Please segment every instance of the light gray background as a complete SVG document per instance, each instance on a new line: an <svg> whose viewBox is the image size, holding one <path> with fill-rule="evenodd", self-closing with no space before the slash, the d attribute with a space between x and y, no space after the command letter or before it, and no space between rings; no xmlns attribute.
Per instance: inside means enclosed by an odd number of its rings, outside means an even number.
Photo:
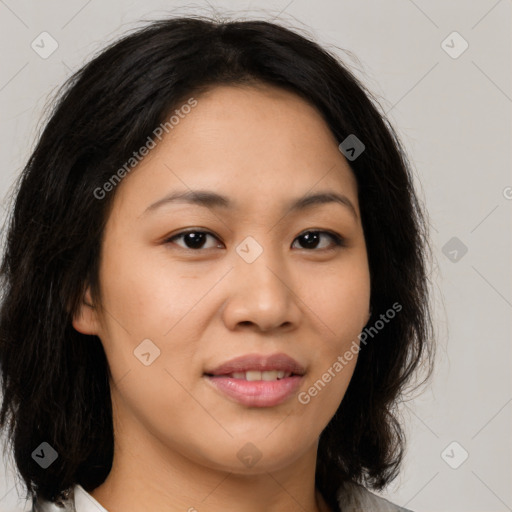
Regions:
<svg viewBox="0 0 512 512"><path fill-rule="evenodd" d="M408 441L408 451L401 476L382 494L397 503L418 512L497 512L512 510L511 415L512 410L511 361L511 228L512 186L510 149L511 135L511 0L445 1L404 0L374 1L311 1L301 0L197 3L156 0L111 1L89 0L0 0L1 72L0 76L1 132L1 192L3 198L28 157L42 124L42 111L59 84L104 45L141 20L172 14L217 13L223 16L277 19L303 30L305 24L320 44L349 50L359 60L338 52L379 97L383 108L398 131L414 164L418 188L430 214L436 261L432 269L435 315L439 344L436 370L430 386L418 397L402 406ZM23 510L23 503L16 498L22 489L13 476L10 460L0 464L0 511ZM41 58L30 46L44 30L50 33L60 46L48 59ZM452 59L441 44L455 30L470 46L462 55ZM454 236L469 249L466 254L445 244ZM452 37L445 42L457 53L462 41ZM470 456L457 470L449 466L461 462L464 449Z"/></svg>

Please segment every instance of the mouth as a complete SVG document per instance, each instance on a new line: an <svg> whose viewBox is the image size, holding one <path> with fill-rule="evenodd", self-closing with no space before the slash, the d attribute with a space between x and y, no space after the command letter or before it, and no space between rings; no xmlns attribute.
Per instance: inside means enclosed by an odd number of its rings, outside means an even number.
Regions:
<svg viewBox="0 0 512 512"><path fill-rule="evenodd" d="M281 380L293 376L297 376L299 375L288 371L281 370L263 371L253 370L249 370L244 372L235 372L227 374L219 375L209 374L205 374L206 376L214 378L226 377L239 380L252 381L272 381Z"/></svg>
<svg viewBox="0 0 512 512"><path fill-rule="evenodd" d="M304 379L305 369L296 361L285 354L276 354L271 356L249 355L235 358L211 370L206 371L203 376L210 385L223 396L241 405L252 407L271 407L281 404L297 391Z"/></svg>
<svg viewBox="0 0 512 512"><path fill-rule="evenodd" d="M225 362L211 370L206 370L205 374L209 376L230 376L237 378L248 380L270 380L281 379L285 376L296 375L304 375L305 371L304 367L291 357L283 353L279 353L270 355L249 354L237 357Z"/></svg>

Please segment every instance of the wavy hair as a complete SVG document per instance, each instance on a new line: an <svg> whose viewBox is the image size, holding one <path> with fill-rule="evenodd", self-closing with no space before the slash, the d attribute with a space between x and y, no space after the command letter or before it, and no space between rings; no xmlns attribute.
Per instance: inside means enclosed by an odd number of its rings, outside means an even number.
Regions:
<svg viewBox="0 0 512 512"><path fill-rule="evenodd" d="M111 375L100 338L79 333L71 325L87 285L91 287L94 302L100 304L98 273L102 236L115 194L114 190L99 201L93 192L103 185L184 99L220 85L270 85L292 91L317 108L339 143L352 133L365 144L365 151L349 164L356 178L371 279L371 319L397 301L403 308L361 351L349 386L335 415L320 436L315 481L326 502L335 507L337 487L344 481L353 481L379 490L397 476L404 454L405 438L396 407L423 360L431 377L434 351L427 270L430 253L426 213L414 189L412 169L398 136L378 106L378 102L335 53L294 30L264 20L220 21L201 16L155 20L110 44L65 82L37 143L16 184L15 199L8 219L4 253L1 265L2 294L0 314L0 363L3 399L0 414L0 427L4 429L28 495L55 501L77 482L90 492L104 481L112 467L114 438L109 380ZM41 442L48 442L60 456L45 470L30 455Z"/></svg>

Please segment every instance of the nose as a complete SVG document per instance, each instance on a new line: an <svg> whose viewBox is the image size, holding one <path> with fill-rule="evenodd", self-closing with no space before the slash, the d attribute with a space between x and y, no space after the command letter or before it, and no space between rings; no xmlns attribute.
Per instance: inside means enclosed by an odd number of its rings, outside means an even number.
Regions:
<svg viewBox="0 0 512 512"><path fill-rule="evenodd" d="M229 284L226 289L227 296L222 313L225 325L231 330L235 330L241 327L251 327L256 330L265 332L277 329L284 330L296 329L303 315L300 307L301 301L294 289L297 285L292 274L284 261L274 254L271 250L267 249L262 252L255 261L249 263L237 255L234 259L234 267L230 273Z"/></svg>

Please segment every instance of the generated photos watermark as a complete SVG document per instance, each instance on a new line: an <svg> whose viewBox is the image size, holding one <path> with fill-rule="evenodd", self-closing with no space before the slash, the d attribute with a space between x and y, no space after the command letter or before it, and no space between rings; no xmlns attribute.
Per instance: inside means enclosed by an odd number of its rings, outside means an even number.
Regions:
<svg viewBox="0 0 512 512"><path fill-rule="evenodd" d="M318 395L332 379L336 377L360 351L362 345L366 345L368 336L372 338L390 322L402 309L402 305L396 302L383 314L381 314L379 320L376 320L372 326L366 328L358 335L359 343L355 340L353 340L350 348L345 351L343 355L338 356L336 360L307 391L301 391L297 396L299 402L304 405L308 404L312 398Z"/></svg>
<svg viewBox="0 0 512 512"><path fill-rule="evenodd" d="M140 147L138 151L134 151L132 156L100 187L98 187L94 190L93 194L96 199L101 200L105 198L107 193L113 190L127 174L129 174L150 152L153 149L157 146L157 140L161 141L164 135L169 133L185 116L191 112L192 108L198 104L197 100L192 97L171 115L168 120L162 123L152 132L153 136L148 136L145 144Z"/></svg>

